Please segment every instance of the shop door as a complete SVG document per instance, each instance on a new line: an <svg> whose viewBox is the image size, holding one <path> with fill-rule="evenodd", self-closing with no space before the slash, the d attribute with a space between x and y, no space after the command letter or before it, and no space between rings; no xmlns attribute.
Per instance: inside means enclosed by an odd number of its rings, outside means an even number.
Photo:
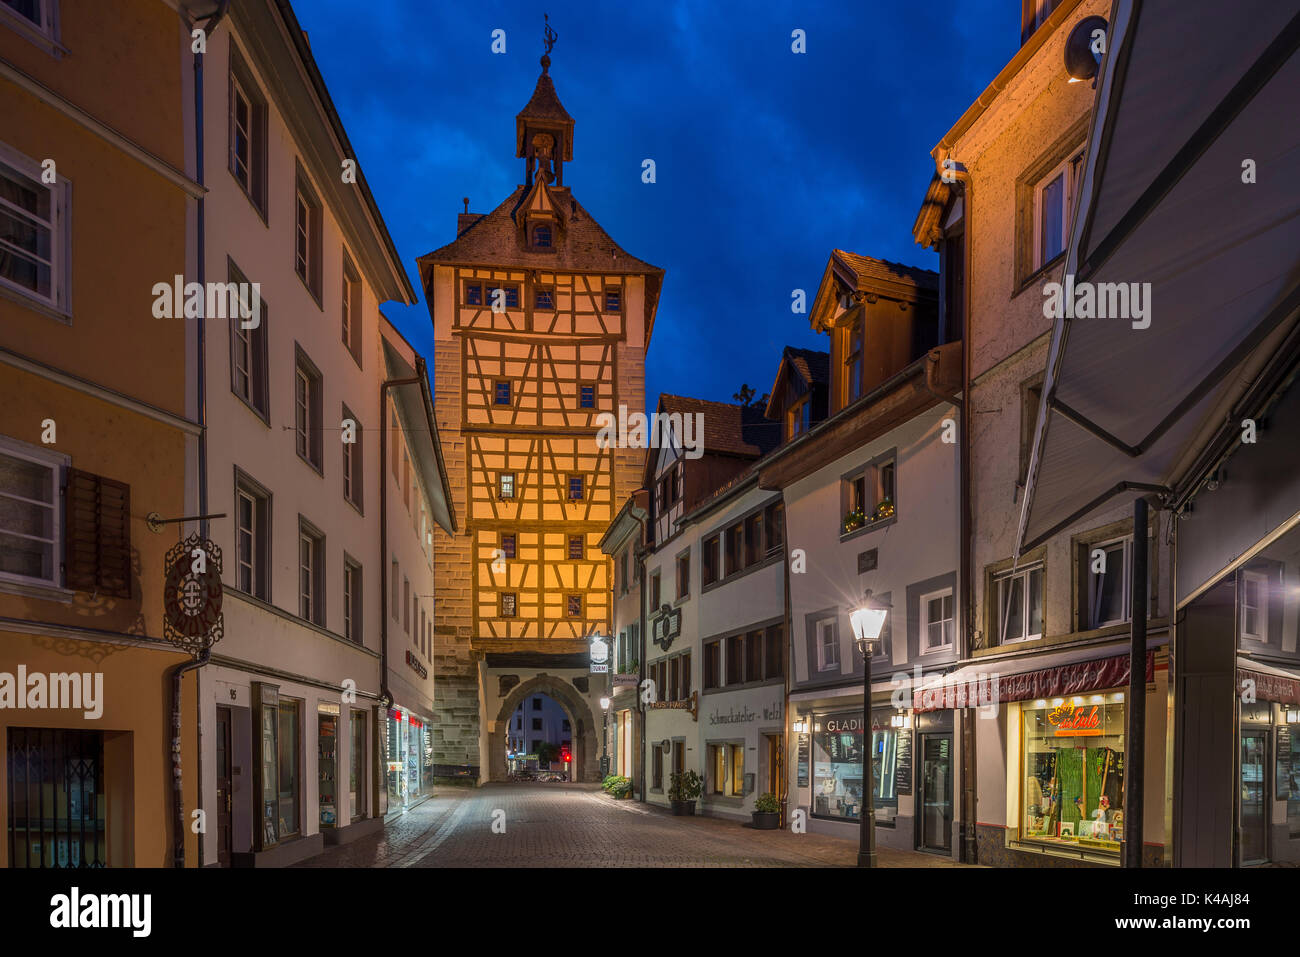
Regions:
<svg viewBox="0 0 1300 957"><path fill-rule="evenodd" d="M232 715L230 707L218 706L216 712L217 833L218 862L221 867L229 867L232 850L232 793L233 789L232 772Z"/></svg>
<svg viewBox="0 0 1300 957"><path fill-rule="evenodd" d="M921 802L919 845L921 849L951 853L952 809L952 734L925 734L921 736L922 759L920 796Z"/></svg>
<svg viewBox="0 0 1300 957"><path fill-rule="evenodd" d="M1269 732L1265 730L1249 730L1241 733L1241 771L1240 830L1240 861L1242 865L1261 863L1268 860L1267 779Z"/></svg>
<svg viewBox="0 0 1300 957"><path fill-rule="evenodd" d="M767 754L767 762L768 778L766 786L766 791L780 798L785 791L782 785L783 773L783 751L780 745L781 740L779 735L764 735Z"/></svg>

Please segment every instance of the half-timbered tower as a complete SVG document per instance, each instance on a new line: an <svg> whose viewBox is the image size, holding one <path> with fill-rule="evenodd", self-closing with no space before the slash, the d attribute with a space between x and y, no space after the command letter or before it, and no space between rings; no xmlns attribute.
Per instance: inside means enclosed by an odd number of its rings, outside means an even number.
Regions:
<svg viewBox="0 0 1300 957"><path fill-rule="evenodd" d="M436 563L441 582L435 610L435 665L438 688L433 742L440 774L491 781L505 774L506 724L524 696L544 691L564 706L573 722L574 777L593 781L597 773L603 676L589 676L589 636L611 634L610 565L598 544L615 511L639 485L644 449L597 446L598 414L644 410L644 363L664 271L626 253L600 226L565 183L565 164L573 159L574 122L558 99L545 55L536 88L516 122L516 148L524 181L489 214L459 214L455 241L420 258L420 273L435 330L436 409L462 533L453 537L436 533Z"/></svg>

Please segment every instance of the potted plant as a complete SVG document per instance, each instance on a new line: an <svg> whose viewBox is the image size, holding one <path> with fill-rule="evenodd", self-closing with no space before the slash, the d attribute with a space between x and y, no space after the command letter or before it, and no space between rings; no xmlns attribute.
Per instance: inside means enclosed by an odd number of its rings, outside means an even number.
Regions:
<svg viewBox="0 0 1300 957"><path fill-rule="evenodd" d="M752 815L752 826L757 829L775 829L779 828L780 808L780 802L773 793L762 793L757 797Z"/></svg>
<svg viewBox="0 0 1300 957"><path fill-rule="evenodd" d="M610 789L611 795L617 800L625 799L630 797L633 789L633 783L631 779L625 776L619 776Z"/></svg>
<svg viewBox="0 0 1300 957"><path fill-rule="evenodd" d="M845 515L843 521L844 532L847 533L863 526L867 522L863 508L859 507L852 510Z"/></svg>
<svg viewBox="0 0 1300 957"><path fill-rule="evenodd" d="M673 772L671 776L669 795L673 814L677 816L693 816L695 812L695 801L702 792L702 783L698 774L692 770L681 772Z"/></svg>
<svg viewBox="0 0 1300 957"><path fill-rule="evenodd" d="M895 508L891 498L884 498L876 507L873 517L873 521L878 521L893 516Z"/></svg>

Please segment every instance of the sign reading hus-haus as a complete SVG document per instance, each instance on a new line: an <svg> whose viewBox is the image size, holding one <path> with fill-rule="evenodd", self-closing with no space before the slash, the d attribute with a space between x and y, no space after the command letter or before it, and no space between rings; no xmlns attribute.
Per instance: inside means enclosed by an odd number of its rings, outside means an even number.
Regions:
<svg viewBox="0 0 1300 957"><path fill-rule="evenodd" d="M709 724L714 725L752 722L759 717L759 713L752 710L747 706L739 708L730 708L726 713L722 713L716 709L709 714ZM783 709L781 702L777 702L770 707L763 708L761 716L764 721L778 721L782 719Z"/></svg>

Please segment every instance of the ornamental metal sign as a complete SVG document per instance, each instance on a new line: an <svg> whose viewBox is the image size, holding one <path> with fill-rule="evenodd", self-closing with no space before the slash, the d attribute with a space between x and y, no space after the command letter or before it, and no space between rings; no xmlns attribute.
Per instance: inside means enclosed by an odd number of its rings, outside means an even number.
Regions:
<svg viewBox="0 0 1300 957"><path fill-rule="evenodd" d="M166 575L164 586L164 638L194 656L208 649L223 637L222 592L222 563L221 550L213 541L192 534L168 550L165 561Z"/></svg>
<svg viewBox="0 0 1300 957"><path fill-rule="evenodd" d="M680 634L681 624L681 611L665 603L661 606L660 615L654 622L652 626L652 640L661 650L668 651L675 637Z"/></svg>

